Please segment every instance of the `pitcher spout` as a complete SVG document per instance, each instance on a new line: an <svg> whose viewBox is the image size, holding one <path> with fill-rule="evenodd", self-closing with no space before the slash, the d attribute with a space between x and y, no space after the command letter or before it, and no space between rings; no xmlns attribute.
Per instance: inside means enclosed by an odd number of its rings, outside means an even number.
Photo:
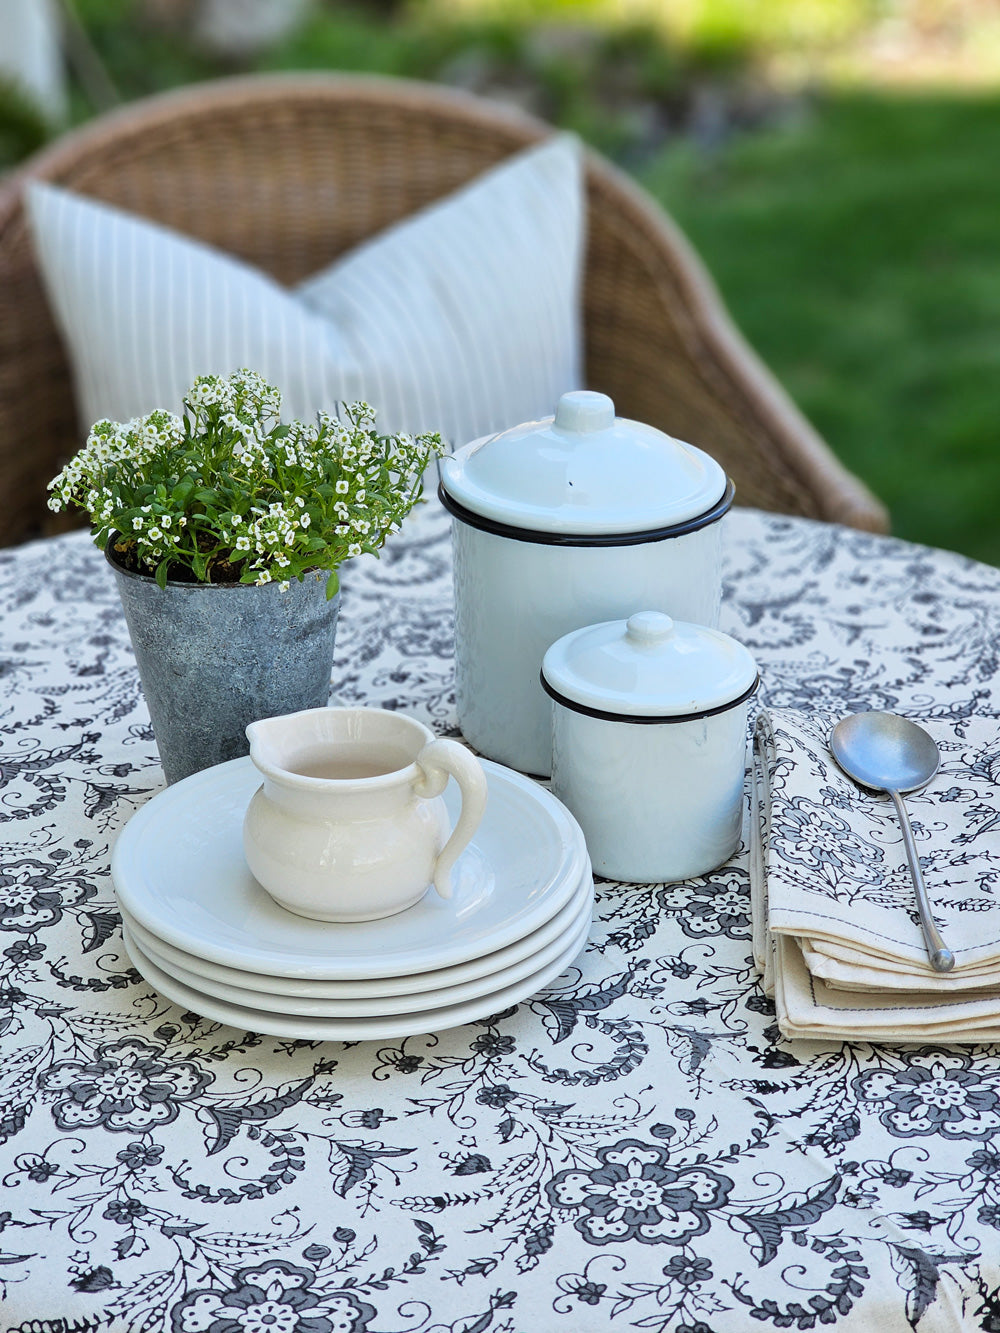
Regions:
<svg viewBox="0 0 1000 1333"><path fill-rule="evenodd" d="M288 751L288 729L286 724L297 715L284 715L254 721L247 725L245 732L250 745L250 757L255 766L266 776L271 776L284 769Z"/></svg>

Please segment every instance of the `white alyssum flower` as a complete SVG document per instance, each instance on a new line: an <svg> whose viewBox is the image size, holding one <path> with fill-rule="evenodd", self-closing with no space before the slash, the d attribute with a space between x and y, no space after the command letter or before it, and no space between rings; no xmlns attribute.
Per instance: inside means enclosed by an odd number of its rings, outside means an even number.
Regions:
<svg viewBox="0 0 1000 1333"><path fill-rule="evenodd" d="M205 582L237 576L245 582L269 583L279 574L282 586L312 570L334 571L343 560L378 549L420 497L422 471L442 449L439 436L377 435L374 410L366 403L345 404L338 415L319 413L314 423L280 423L281 395L253 370L241 370L230 376L199 376L186 396L184 418L160 410L124 423L96 421L83 448L50 483L49 507L57 512L73 504L89 511L96 540L135 571ZM327 588L336 589L334 573Z"/></svg>

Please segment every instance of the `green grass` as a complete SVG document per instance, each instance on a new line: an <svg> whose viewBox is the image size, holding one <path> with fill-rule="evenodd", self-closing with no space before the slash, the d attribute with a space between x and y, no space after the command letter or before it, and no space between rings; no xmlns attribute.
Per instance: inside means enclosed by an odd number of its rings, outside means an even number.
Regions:
<svg viewBox="0 0 1000 1333"><path fill-rule="evenodd" d="M679 221L700 251L743 331L844 462L864 478L889 506L897 534L1000 564L1000 172L1000 98L901 97L868 95L828 96L798 124L735 141L710 161L688 149L667 150L641 174L643 181Z"/></svg>
<svg viewBox="0 0 1000 1333"><path fill-rule="evenodd" d="M0 171L12 166L43 146L53 131L42 112L24 93L18 85L0 75Z"/></svg>
<svg viewBox="0 0 1000 1333"><path fill-rule="evenodd" d="M544 117L583 136L601 150L613 155L627 154L636 132L629 105L637 99L671 105L683 98L693 79L709 71L741 69L747 57L743 47L728 49L725 60L706 40L706 49L673 46L649 23L593 26L592 38L564 49L534 44L535 26L501 10L480 15L419 0L388 17L365 3L319 5L297 31L269 51L236 66L195 51L182 32L163 31L141 22L133 0L76 0L77 7L117 88L126 99L141 97L185 83L250 70L335 70L365 72L427 80L455 80L461 66L477 68L488 85L506 85L530 95L532 107ZM76 99L78 118L85 119L89 110Z"/></svg>
<svg viewBox="0 0 1000 1333"><path fill-rule="evenodd" d="M675 12L688 17L683 41L641 25L646 0L520 0L522 14L507 0L410 0L389 17L370 6L324 2L300 31L255 67L356 69L428 79L444 76L454 61L469 56L534 85L542 112L628 164L684 227L715 277L740 327L840 457L887 502L898 534L1000 563L1000 439L1000 92L993 97L830 93L784 128L737 134L711 155L677 140L637 168L645 147L631 128L630 107L649 99L666 109L673 125L692 88L705 78L739 78L754 50L814 43L856 26L879 7L873 0L688 0ZM138 23L135 0L75 0L118 87L129 98L227 71L218 63L194 54L181 36L167 37ZM601 26L595 42L538 50L530 20L612 14L636 21L623 27Z"/></svg>

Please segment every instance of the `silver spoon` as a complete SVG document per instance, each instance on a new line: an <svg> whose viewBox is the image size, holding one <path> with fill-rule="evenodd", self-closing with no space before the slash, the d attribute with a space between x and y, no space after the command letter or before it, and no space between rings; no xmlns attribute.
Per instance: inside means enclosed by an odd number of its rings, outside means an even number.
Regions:
<svg viewBox="0 0 1000 1333"><path fill-rule="evenodd" d="M916 723L888 712L872 711L846 716L834 726L830 738L830 747L836 761L844 773L862 786L885 792L892 798L902 829L903 839L914 884L921 927L930 962L937 972L950 971L954 965L954 955L945 945L934 922L923 879L911 826L901 794L914 791L926 785L936 773L939 763L939 750L933 738Z"/></svg>

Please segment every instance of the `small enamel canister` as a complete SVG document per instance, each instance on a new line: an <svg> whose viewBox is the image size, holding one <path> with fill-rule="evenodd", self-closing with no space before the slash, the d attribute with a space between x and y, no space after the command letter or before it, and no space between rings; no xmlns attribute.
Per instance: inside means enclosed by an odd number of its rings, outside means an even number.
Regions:
<svg viewBox="0 0 1000 1333"><path fill-rule="evenodd" d="M725 862L738 847L742 820L748 705L760 678L753 657L741 644L717 630L675 620L660 612L648 611L570 632L552 645L544 656L541 683L552 699L553 791L569 808L582 826L595 871L605 877L632 882L676 881L704 874Z"/></svg>

